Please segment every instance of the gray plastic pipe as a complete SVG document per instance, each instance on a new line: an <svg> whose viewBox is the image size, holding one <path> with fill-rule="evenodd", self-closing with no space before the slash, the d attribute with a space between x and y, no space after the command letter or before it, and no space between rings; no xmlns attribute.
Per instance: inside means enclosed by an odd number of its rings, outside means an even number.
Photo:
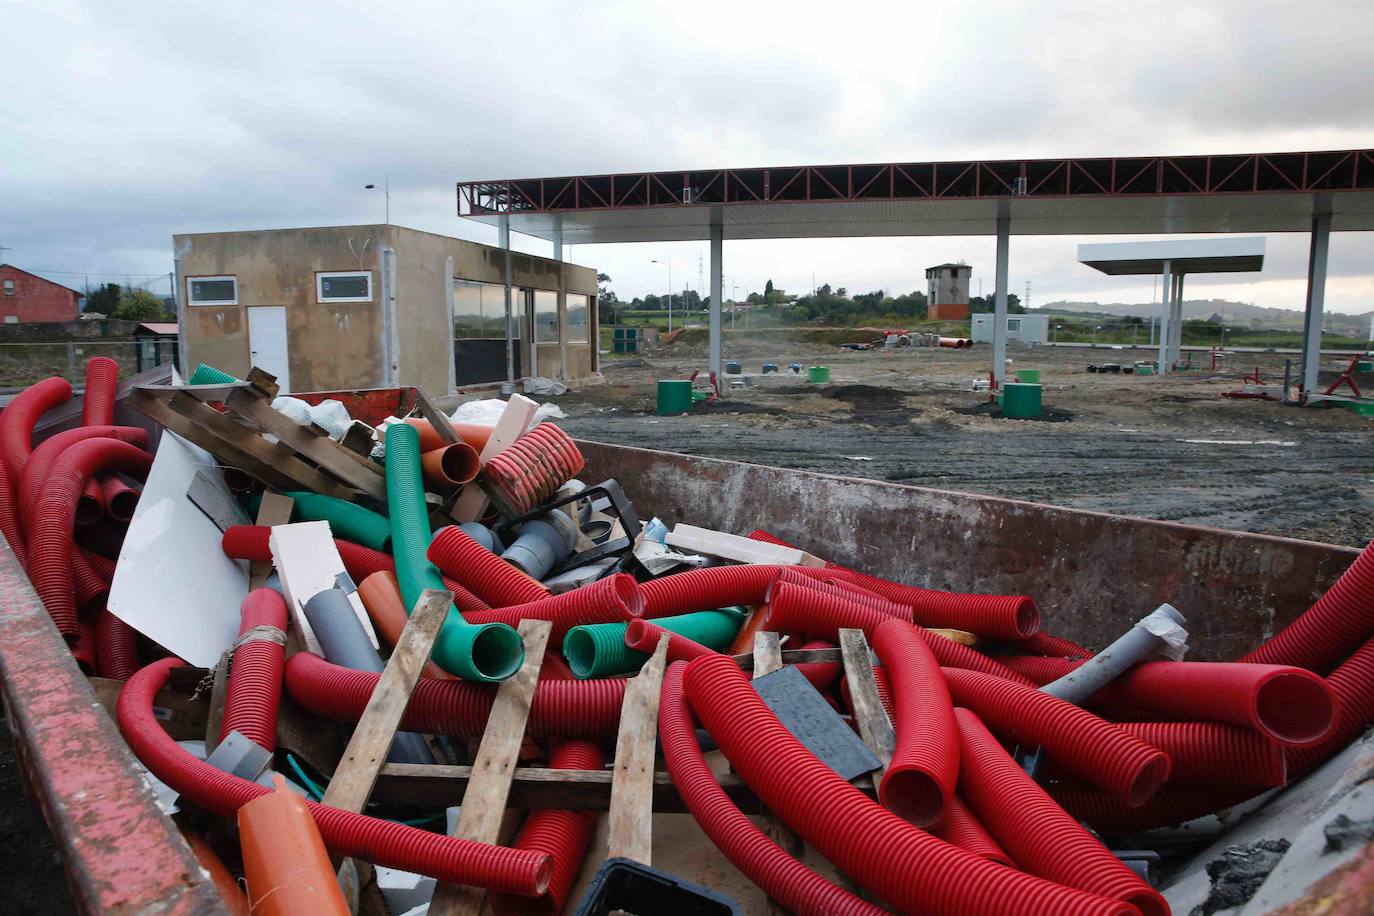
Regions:
<svg viewBox="0 0 1374 916"><path fill-rule="evenodd" d="M577 531L570 518L561 511L550 511L543 516L524 523L515 542L501 554L502 558L536 579L542 579L566 559L576 541Z"/></svg>
<svg viewBox="0 0 1374 916"><path fill-rule="evenodd" d="M1070 673L1042 687L1042 691L1077 705L1132 667L1152 654L1160 652L1178 660L1186 649L1186 620L1178 610L1166 603L1139 621L1129 630L1110 645Z"/></svg>
<svg viewBox="0 0 1374 916"><path fill-rule="evenodd" d="M357 616L346 592L340 589L327 589L318 593L305 603L304 612L327 660L340 666L371 673L382 673L384 665ZM394 763L432 764L435 760L425 739L420 734L397 731L388 754L388 761Z"/></svg>
<svg viewBox="0 0 1374 916"><path fill-rule="evenodd" d="M501 541L491 529L477 522L464 522L458 526L462 531L489 551L499 554L503 552L505 548Z"/></svg>

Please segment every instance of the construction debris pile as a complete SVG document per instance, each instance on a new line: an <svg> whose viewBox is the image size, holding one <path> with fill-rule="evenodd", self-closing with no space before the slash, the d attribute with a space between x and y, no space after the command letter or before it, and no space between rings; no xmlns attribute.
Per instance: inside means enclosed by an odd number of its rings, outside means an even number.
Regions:
<svg viewBox="0 0 1374 916"><path fill-rule="evenodd" d="M514 395L494 425L454 423L418 394L415 415L342 423L334 431L270 406L277 393L270 375L192 377L204 385L141 388L129 402L165 428L155 459L146 429L114 425L116 365L91 360L79 426L34 443L34 425L73 396L60 378L32 385L0 414L0 527L76 659L95 680L122 681L114 711L122 735L201 847L232 908L242 910L241 875L255 913L372 912L379 892L395 912L563 912L592 847L600 811L609 810L609 854L647 862L655 811L688 810L709 840L778 905L796 913L1167 914L1166 900L1109 840L1212 813L1302 778L1374 722L1374 556L1367 549L1319 602L1269 641L1234 663L1183 661L1188 621L1164 604L1099 653L1043 631L1031 596L951 593L904 585L830 563L761 530L742 535L639 519L669 506L634 506L614 479L588 485L580 448L553 423L533 423L535 403ZM204 604L220 598L207 570L227 557L242 582L238 621L193 668L181 658L208 638L191 601L173 607L158 581L200 577ZM147 556L156 536L191 537L167 527L185 502L217 525L216 556ZM186 480L163 501L134 509L140 490L194 444ZM168 710L209 692L205 741L188 740ZM507 846L500 825L507 808L530 811ZM111 598L113 585L141 597L129 606Z"/></svg>

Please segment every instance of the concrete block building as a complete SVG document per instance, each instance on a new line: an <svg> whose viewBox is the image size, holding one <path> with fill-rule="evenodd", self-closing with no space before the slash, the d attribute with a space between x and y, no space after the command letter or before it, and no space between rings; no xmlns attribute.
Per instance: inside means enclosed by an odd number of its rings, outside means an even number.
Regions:
<svg viewBox="0 0 1374 916"><path fill-rule="evenodd" d="M970 313L969 298L969 283L972 269L969 265L947 263L926 268L928 307L928 318L932 320L963 320L968 318Z"/></svg>
<svg viewBox="0 0 1374 916"><path fill-rule="evenodd" d="M9 264L0 264L0 321L7 324L39 322L63 322L77 319L83 294L77 291L45 279Z"/></svg>
<svg viewBox="0 0 1374 916"><path fill-rule="evenodd" d="M300 229L262 230L174 235L183 369L203 362L238 375L255 365L275 374L287 390L302 391L419 385L433 395L506 379L505 252L500 248L391 225L363 225ZM595 269L511 251L511 273L515 378L538 375L574 382L597 372Z"/></svg>

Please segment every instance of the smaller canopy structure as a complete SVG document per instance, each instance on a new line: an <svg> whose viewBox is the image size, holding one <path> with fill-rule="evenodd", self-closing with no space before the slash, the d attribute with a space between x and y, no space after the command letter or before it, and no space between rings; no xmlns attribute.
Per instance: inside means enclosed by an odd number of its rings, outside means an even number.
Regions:
<svg viewBox="0 0 1374 916"><path fill-rule="evenodd" d="M1158 371L1162 374L1173 368L1180 359L1184 275L1191 273L1253 272L1262 270L1266 240L1262 237L1241 237L1092 244L1079 245L1078 261L1109 275L1161 275L1163 294L1161 306Z"/></svg>

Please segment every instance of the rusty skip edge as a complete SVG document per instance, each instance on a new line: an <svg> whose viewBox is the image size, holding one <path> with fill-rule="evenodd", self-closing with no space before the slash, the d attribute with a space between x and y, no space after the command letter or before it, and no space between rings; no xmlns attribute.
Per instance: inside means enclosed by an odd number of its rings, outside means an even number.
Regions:
<svg viewBox="0 0 1374 916"><path fill-rule="evenodd" d="M142 777L141 769L97 700L6 541L0 536L0 679L18 764L31 800L41 812L58 847L67 879L80 912L86 913L229 914L225 905L170 818L164 817Z"/></svg>

